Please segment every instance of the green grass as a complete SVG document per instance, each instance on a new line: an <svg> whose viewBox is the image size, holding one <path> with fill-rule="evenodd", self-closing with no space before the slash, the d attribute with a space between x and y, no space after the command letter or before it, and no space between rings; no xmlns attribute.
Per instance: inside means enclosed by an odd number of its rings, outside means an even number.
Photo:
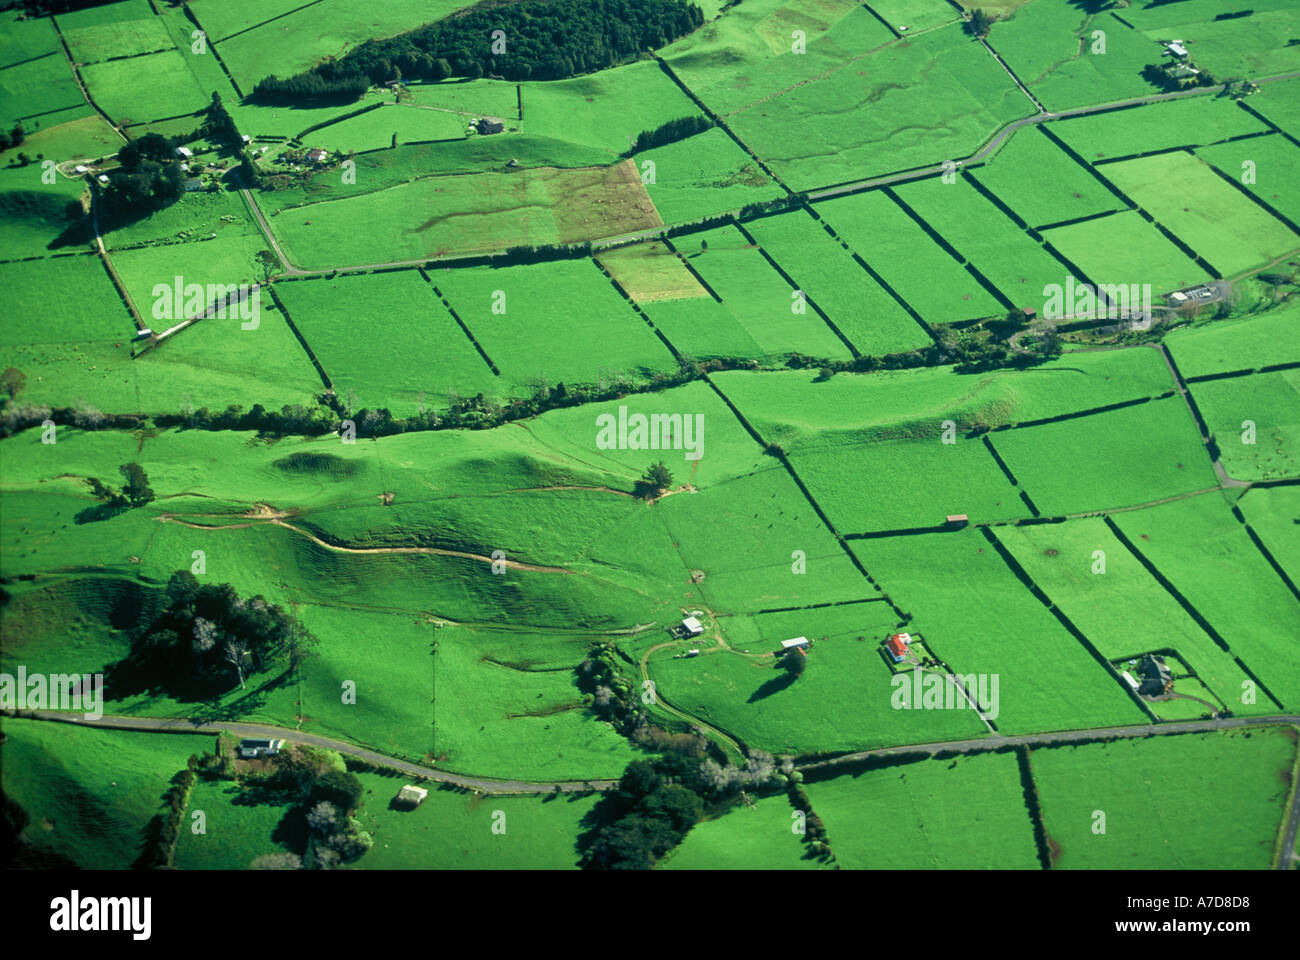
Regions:
<svg viewBox="0 0 1300 960"><path fill-rule="evenodd" d="M1300 346L1295 335L1300 319L1300 308L1293 304L1275 309L1261 315L1198 324L1171 332L1165 341L1183 377L1189 377L1248 369L1300 360Z"/></svg>
<svg viewBox="0 0 1300 960"><path fill-rule="evenodd" d="M212 41L219 41L234 33L257 25L303 5L302 0L196 0L188 5L194 13Z"/></svg>
<svg viewBox="0 0 1300 960"><path fill-rule="evenodd" d="M395 135L398 144L432 140L463 139L466 135L466 119L452 113L401 104L387 103L379 108L306 134L306 139L311 146L329 150L354 151L375 150L389 147Z"/></svg>
<svg viewBox="0 0 1300 960"><path fill-rule="evenodd" d="M1037 124L1034 128L1018 130L999 150L993 159L972 171L972 175L1032 226L1046 225L1119 209L1123 204L1083 167L1043 134ZM1064 129L1059 123L1053 130Z"/></svg>
<svg viewBox="0 0 1300 960"><path fill-rule="evenodd" d="M146 0L114 4L114 12L122 15L121 19L82 25L86 17L74 15L60 17L60 28L74 59L79 63L88 64L112 58L131 56L170 49L173 45L161 18L155 15Z"/></svg>
<svg viewBox="0 0 1300 960"><path fill-rule="evenodd" d="M1245 480L1282 479L1300 474L1300 371L1292 370L1194 384L1193 394L1210 432L1219 445L1221 462L1230 476ZM1246 421L1253 423L1253 436L1246 437Z"/></svg>
<svg viewBox="0 0 1300 960"><path fill-rule="evenodd" d="M820 866L816 861L804 858L802 839L793 832L794 820L791 815L794 811L786 797L779 795L757 799L749 806L734 806L716 819L703 821L692 828L683 842L661 863L660 870L774 870L815 869Z"/></svg>
<svg viewBox="0 0 1300 960"><path fill-rule="evenodd" d="M88 65L81 68L81 75L93 99L118 124L147 122L192 113L206 107L210 101L210 91L205 91L188 68L185 55L175 49L133 58ZM151 83L139 83L140 76L150 76Z"/></svg>
<svg viewBox="0 0 1300 960"><path fill-rule="evenodd" d="M1132 506L1216 486L1208 455L1184 402L1177 396L1108 412L996 434L993 438L994 447L1045 516L1055 516L1109 508Z"/></svg>
<svg viewBox="0 0 1300 960"><path fill-rule="evenodd" d="M723 130L712 128L685 140L637 153L633 160L639 174L645 181L653 169L654 180L645 187L664 223L686 222L729 211L737 210L749 204L776 199L785 193Z"/></svg>
<svg viewBox="0 0 1300 960"><path fill-rule="evenodd" d="M49 116L52 112L85 105L66 58L60 52L52 55L7 67L0 74L0 123L7 131L21 118L38 118L45 124L60 122L56 115ZM35 120L23 122L25 129L34 129Z"/></svg>
<svg viewBox="0 0 1300 960"><path fill-rule="evenodd" d="M897 192L899 197L918 214L997 288L1010 303L1019 308L1043 309L1043 288L1050 284L1065 285L1071 271L1023 231L1008 217L963 178L951 184L932 178L925 181L901 186Z"/></svg>
<svg viewBox="0 0 1300 960"><path fill-rule="evenodd" d="M1261 89L1261 96L1251 98L1250 106L1271 121L1294 136L1300 131L1300 105L1297 105L1297 92L1300 88L1300 78L1265 85Z"/></svg>
<svg viewBox="0 0 1300 960"><path fill-rule="evenodd" d="M1284 705L1291 707L1300 702L1300 681L1288 664L1295 633L1284 626L1300 619L1300 602L1279 578L1219 497L1208 495L1119 516L1117 522L1122 530L1175 586ZM1244 691L1239 687L1219 693L1233 710L1239 705ZM1260 691L1257 700L1267 700Z"/></svg>
<svg viewBox="0 0 1300 960"><path fill-rule="evenodd" d="M256 858L283 850L271 839L290 807L266 803L259 804L233 803L243 793L236 784L228 781L211 781L199 780L192 791L187 816L200 810L204 815L205 832L197 834L192 830L193 819L183 822L174 856L174 866L181 870L246 870Z"/></svg>
<svg viewBox="0 0 1300 960"><path fill-rule="evenodd" d="M553 263L493 269L481 268L431 273L435 285L510 383L519 391L540 378L549 382L593 382L618 370L640 377L649 371L675 368L671 354L590 260L567 260ZM601 343L597 356L573 348L573 343ZM505 313L493 313L493 302L504 302ZM497 291L504 293L504 301L494 300ZM581 303L581 313L573 308Z"/></svg>
<svg viewBox="0 0 1300 960"><path fill-rule="evenodd" d="M862 354L881 355L905 351L925 345L929 340L921 327L813 218L797 212L750 222L746 227L764 249L791 277L808 298L819 306Z"/></svg>
<svg viewBox="0 0 1300 960"><path fill-rule="evenodd" d="M1268 130L1265 125L1227 98L1221 99L1211 96L1195 96L1150 104L1116 112L1065 119L1051 123L1049 130L1088 162L1148 151L1211 144L1236 136ZM1107 168L1103 166L1100 171L1105 176Z"/></svg>
<svg viewBox="0 0 1300 960"><path fill-rule="evenodd" d="M1190 154L1180 152L1107 165L1103 170L1107 177L1227 278L1270 262L1300 247L1300 237L1217 175L1209 166Z"/></svg>
<svg viewBox="0 0 1300 960"><path fill-rule="evenodd" d="M1031 764L1056 869L1266 869L1270 866L1276 834L1285 804L1296 739L1295 728L1279 727L1141 739L1033 751ZM1105 815L1105 833L1094 831L1098 809Z"/></svg>
<svg viewBox="0 0 1300 960"><path fill-rule="evenodd" d="M702 298L709 296L676 255L662 242L650 241L615 248L597 253L596 258L631 299L642 304L653 301Z"/></svg>
<svg viewBox="0 0 1300 960"><path fill-rule="evenodd" d="M1189 257L1135 211L1123 211L1112 215L1045 231L1043 235L1061 254L1074 263L1093 284L1150 284L1155 295L1209 280L1210 276Z"/></svg>
<svg viewBox="0 0 1300 960"><path fill-rule="evenodd" d="M1100 519L1088 518L1061 524L999 530L999 536L1034 581L1071 620L1108 661L1172 647L1202 681L1238 714L1270 714L1277 709L1261 692L1254 705L1241 703L1242 682L1248 678L1229 653L1221 649L1108 529ZM1095 551L1104 552L1104 573L1096 572L1099 561ZM1126 529L1143 531L1141 521L1130 523ZM1133 541L1140 551L1146 544L1140 538Z"/></svg>
<svg viewBox="0 0 1300 960"><path fill-rule="evenodd" d="M500 393L497 377L434 294L432 287L414 270L397 272L277 284L277 291L298 328L332 379L337 394L345 400L354 389L361 407L387 407L398 417L415 414L423 397L426 408L445 407L452 392L462 396ZM384 304L383 325L377 336L364 328L376 304Z"/></svg>
<svg viewBox="0 0 1300 960"><path fill-rule="evenodd" d="M1198 149L1196 155L1238 183L1242 183L1247 191L1294 222L1300 221L1300 201L1289 187L1300 174L1300 148L1280 136L1266 136ZM1250 183L1244 182L1248 169L1253 175Z"/></svg>
<svg viewBox="0 0 1300 960"><path fill-rule="evenodd" d="M732 128L793 190L809 189L954 160L974 153L1005 124L1034 112L1033 106L982 46L972 42L959 25L953 24L871 51L879 35L853 40L853 49L822 69L826 72L801 85L784 84L784 92L772 99L758 100L727 118ZM863 11L859 23L871 18Z"/></svg>
<svg viewBox="0 0 1300 960"><path fill-rule="evenodd" d="M189 755L214 749L214 736L184 735L95 730L51 722L6 719L2 788L24 808L31 819L23 837L38 849L67 857L83 869L128 869L139 853L148 821L161 810L161 798L172 776L184 768Z"/></svg>
<svg viewBox="0 0 1300 960"><path fill-rule="evenodd" d="M1005 310L967 270L943 249L883 191L872 191L826 201L817 205L817 212L884 280L929 323L940 323L1005 314Z"/></svg>
<svg viewBox="0 0 1300 960"><path fill-rule="evenodd" d="M1300 549L1295 536L1295 527L1300 525L1300 493L1290 487L1255 488L1247 492L1240 505L1246 519L1293 583L1300 583Z"/></svg>
<svg viewBox="0 0 1300 960"><path fill-rule="evenodd" d="M46 344L125 340L134 332L134 325L99 257L83 255L0 264L0 282L10 294L10 303L17 316L41 317L38 323L6 325L0 335L0 344L7 348L23 344ZM38 385L28 382L28 389Z"/></svg>
<svg viewBox="0 0 1300 960"><path fill-rule="evenodd" d="M552 799L548 797L483 796L438 789L431 783L427 800L414 811L390 810L387 803L407 780L368 774L359 775L368 790L361 812L362 823L374 833L375 845L355 866L359 869L488 869L541 870L570 869L578 865L577 840L589 827L585 821L599 798L568 795ZM504 833L493 831L494 824L504 825Z"/></svg>
<svg viewBox="0 0 1300 960"><path fill-rule="evenodd" d="M6 13L0 33L0 67L8 67L22 61L60 52L61 48L51 18L43 18L16 20L12 19L12 14Z"/></svg>
<svg viewBox="0 0 1300 960"><path fill-rule="evenodd" d="M805 790L826 827L839 867L847 869L1034 869L1038 865L1032 825L1023 797L1015 754L986 754L945 760L928 760L805 784Z"/></svg>
<svg viewBox="0 0 1300 960"><path fill-rule="evenodd" d="M977 530L970 528L958 532L896 537L850 542L855 553L896 604L914 617L906 629L921 634L931 653L961 675L982 674L999 676L997 729L1004 734L1148 722L1145 716L1108 672L1018 580L990 543ZM910 710L901 712L912 717L953 713L949 711ZM923 742L927 739L918 730L908 741ZM1047 661L1052 664L1051 672L1040 669Z"/></svg>

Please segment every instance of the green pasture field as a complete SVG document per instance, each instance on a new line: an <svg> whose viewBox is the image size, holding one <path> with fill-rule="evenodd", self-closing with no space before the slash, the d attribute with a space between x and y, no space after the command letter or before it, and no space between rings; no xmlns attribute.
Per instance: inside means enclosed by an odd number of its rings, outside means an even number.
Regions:
<svg viewBox="0 0 1300 960"><path fill-rule="evenodd" d="M64 31L125 23L155 16L147 0L123 0L125 1L98 5L75 11L59 14L57 20L59 28Z"/></svg>
<svg viewBox="0 0 1300 960"><path fill-rule="evenodd" d="M236 109L243 98L236 90L218 60L209 36L206 46L195 50L194 25L183 7L162 7L162 19L188 71L209 102L212 94L218 92L231 115L237 117ZM252 133L241 129L240 133Z"/></svg>
<svg viewBox="0 0 1300 960"><path fill-rule="evenodd" d="M9 302L16 316L40 317L39 322L27 324L6 324L0 331L0 345L7 349L19 345L121 340L128 339L134 331L134 326L100 259L94 256L82 255L0 264L0 283L9 295ZM28 390L38 385L29 381Z"/></svg>
<svg viewBox="0 0 1300 960"><path fill-rule="evenodd" d="M1300 472L1300 370L1293 369L1194 384L1192 392L1212 437L1217 441L1223 466L1231 477L1246 480L1271 480L1297 476ZM1246 420L1254 426L1253 436L1246 438Z"/></svg>
<svg viewBox="0 0 1300 960"><path fill-rule="evenodd" d="M194 0L188 4L212 42L217 42L236 32L249 29L304 5L302 0Z"/></svg>
<svg viewBox="0 0 1300 960"><path fill-rule="evenodd" d="M1030 3L1018 8L1009 20L996 24L987 39L1020 79L1049 110L1118 101L1157 92L1140 74L1145 64L1158 61L1162 49L1140 33L1128 29L1109 16L1084 13L1078 5L1062 3ZM1104 31L1104 52L1094 47L1094 30Z"/></svg>
<svg viewBox="0 0 1300 960"><path fill-rule="evenodd" d="M655 301L705 298L708 294L675 254L663 242L649 241L610 249L597 254L596 259L610 273L631 299L642 304Z"/></svg>
<svg viewBox="0 0 1300 960"><path fill-rule="evenodd" d="M995 205L964 180L949 185L936 177L901 186L897 195L978 270L1016 307L1041 310L1044 302L1043 288L1050 283L1065 286L1070 270L1022 230Z"/></svg>
<svg viewBox="0 0 1300 960"><path fill-rule="evenodd" d="M1257 368L1277 363L1300 361L1300 305L1285 305L1260 315L1198 324L1170 332L1165 342L1181 373L1186 377Z"/></svg>
<svg viewBox="0 0 1300 960"><path fill-rule="evenodd" d="M685 583L693 572L704 574L697 587L711 609L718 613L739 613L812 604L856 600L878 596L877 590L865 579L825 527L784 469L773 462L770 467L693 494L675 495L655 505L681 559L675 579ZM796 572L796 561L802 559L803 574ZM719 542L727 543L727 549L718 549Z"/></svg>
<svg viewBox="0 0 1300 960"><path fill-rule="evenodd" d="M641 178L647 176L649 169L654 170L654 182L646 184L645 188L664 223L686 222L725 212L738 210L749 204L776 199L785 193L723 130L712 128L685 140L641 152L632 161ZM646 168L646 162L654 163L653 168Z"/></svg>
<svg viewBox="0 0 1300 960"><path fill-rule="evenodd" d="M212 249L205 244L215 243L225 247L238 247L240 239L250 245L262 237L251 212L238 193L198 191L183 195L174 202L141 218L103 232L104 245L112 252L115 265L123 250L148 245L155 258L161 260L172 254L183 266L199 258L192 251ZM239 267L234 269L239 277L252 279L253 275ZM206 239L215 233L216 240Z"/></svg>
<svg viewBox="0 0 1300 960"><path fill-rule="evenodd" d="M4 759L2 784L5 793L24 808L31 820L22 836L39 851L67 858L83 869L128 869L139 854L143 832L150 819L162 809L161 799L173 775L185 768L189 755L214 749L214 736L95 730L65 724L12 718L5 721L6 740L0 750Z"/></svg>
<svg viewBox="0 0 1300 960"><path fill-rule="evenodd" d="M392 103L391 92L373 89L358 100L351 103L312 107L303 106L263 105L239 102L232 88L228 97L222 89L223 104L231 115L241 133L251 136L254 149L262 145L270 146L270 150L259 158L263 167L269 167L267 160L274 157L284 148L284 144L259 142L265 137L295 137L310 129L324 124L318 132L323 135L331 128L327 125L374 103ZM336 171L317 179L328 178L332 185L339 185L339 177ZM359 171L364 167L364 157L357 157ZM388 147L389 140L373 145L377 147ZM200 57L191 60L197 69ZM222 74L225 87L231 86ZM313 139L313 134L306 133L307 140Z"/></svg>
<svg viewBox="0 0 1300 960"><path fill-rule="evenodd" d="M1017 213L1031 226L1041 226L1120 209L1123 203L1039 130L1037 124L1033 129L1019 130L1003 145L992 160L971 171L971 175Z"/></svg>
<svg viewBox="0 0 1300 960"><path fill-rule="evenodd" d="M801 212L796 212L753 221L745 226L762 246L864 355L885 355L917 348L929 342L923 330L818 222Z"/></svg>
<svg viewBox="0 0 1300 960"><path fill-rule="evenodd" d="M487 796L438 788L436 784L424 783L430 793L422 805L413 811L393 810L387 804L408 780L374 774L358 774L368 791L361 812L362 822L375 838L375 846L353 865L355 869L479 869L552 870L576 868L578 859L577 840L592 827L588 820L600 797L568 794L535 796ZM494 824L504 824L505 833L493 830Z"/></svg>
<svg viewBox="0 0 1300 960"><path fill-rule="evenodd" d="M518 109L520 97L520 84L488 78L474 79L455 78L437 82L416 82L409 85L403 95L403 102L417 106L434 107L462 115L465 120L487 116L499 118L505 121L518 120ZM524 85L524 90L551 85L542 82Z"/></svg>
<svg viewBox="0 0 1300 960"><path fill-rule="evenodd" d="M999 714L994 721L1002 734L1142 723L1148 720L1117 681L1055 618L1016 577L985 537L973 527L961 531L852 541L852 550L898 606L915 616L906 629L922 635L929 650L959 675L984 674L998 677ZM950 713L954 711L905 710L903 715ZM1053 664L1050 673L1040 669L1044 661ZM909 742L924 742L926 738L917 734Z"/></svg>
<svg viewBox="0 0 1300 960"><path fill-rule="evenodd" d="M641 305L656 327L682 355L698 358L725 357L766 358L765 351L734 315L723 305L710 298L698 298L690 300L665 301Z"/></svg>
<svg viewBox="0 0 1300 960"><path fill-rule="evenodd" d="M825 826L839 867L850 869L1035 869L1038 865L1032 822L1024 802L1016 755L987 753L946 760L929 760L808 782L804 789Z"/></svg>
<svg viewBox="0 0 1300 960"><path fill-rule="evenodd" d="M79 63L88 64L113 58L139 55L171 49L173 45L161 18L155 15L145 0L135 3L115 3L113 9L135 14L133 18L82 26L74 25L75 15L61 17L60 28L74 59Z"/></svg>
<svg viewBox="0 0 1300 960"><path fill-rule="evenodd" d="M68 120L28 131L23 148L33 154L42 153L49 159L57 158L59 163L111 157L121 146L123 141L108 125L100 115L85 107L85 114L78 118L73 118L75 111L67 111ZM80 179L69 178L80 187ZM52 121L63 114L57 114L48 119Z"/></svg>
<svg viewBox="0 0 1300 960"><path fill-rule="evenodd" d="M824 320L805 305L805 313L794 313L795 291L733 225L690 236L678 249L722 300L721 306L757 343L762 354L771 355L798 352L817 357L848 359L850 351ZM697 306L708 303L700 300Z"/></svg>
<svg viewBox="0 0 1300 960"><path fill-rule="evenodd" d="M1005 314L1005 310L970 273L944 250L883 191L871 191L822 202L816 206L817 213L889 284L929 323L940 323Z"/></svg>
<svg viewBox="0 0 1300 960"><path fill-rule="evenodd" d="M148 54L130 59L91 64L81 68L81 75L92 98L118 124L146 122L193 113L204 108L210 103L211 91L204 90L188 67L185 56L178 50L172 49L165 52ZM140 77L150 77L150 83L140 83ZM202 122L196 117L195 126Z"/></svg>
<svg viewBox="0 0 1300 960"><path fill-rule="evenodd" d="M178 243L165 243L115 250L112 255L113 264L145 321L153 328L163 330L179 321L179 317L155 316L155 285L164 283L174 288L175 277L180 276L184 284L251 284L265 280L263 268L255 259L257 252L266 248L264 238L247 222L228 224L211 223L211 218L225 210L235 210L239 208L219 202L205 204L201 201L193 207L214 227L222 227L215 238L204 239L208 234L189 237ZM163 231L183 221L166 217L155 224L146 224L133 231L135 237ZM261 297L263 310L271 303L269 294L262 290ZM159 300L158 312L164 312L166 301ZM191 315L186 309L185 319Z"/></svg>
<svg viewBox="0 0 1300 960"><path fill-rule="evenodd" d="M1150 31L1201 23L1211 23L1216 16L1225 13L1239 13L1243 10L1267 12L1290 8L1289 0L1180 0L1172 4L1154 4L1131 7L1123 16L1139 30Z"/></svg>
<svg viewBox="0 0 1300 960"><path fill-rule="evenodd" d="M955 445L942 444L939 439L854 442L832 434L825 443L802 444L791 456L793 466L840 532L853 533L942 526L947 515L966 514L975 522L1008 520L1031 514L980 439L962 439Z"/></svg>
<svg viewBox="0 0 1300 960"><path fill-rule="evenodd" d="M1116 521L1122 530L1177 588L1286 707L1300 703L1300 685L1289 659L1300 631L1300 600L1288 590L1221 499L1211 494L1117 516ZM1242 697L1240 687L1220 693L1231 706Z"/></svg>
<svg viewBox="0 0 1300 960"><path fill-rule="evenodd" d="M1135 505L1217 486L1209 455L1182 398L1172 397L1094 415L999 433L991 438L996 450L1046 517Z"/></svg>
<svg viewBox="0 0 1300 960"><path fill-rule="evenodd" d="M794 811L786 797L778 795L751 800L749 805L737 805L728 809L722 816L696 824L681 844L658 866L660 870L779 870L818 869L822 864L804 857L805 847L792 829L795 821L791 815Z"/></svg>
<svg viewBox="0 0 1300 960"><path fill-rule="evenodd" d="M660 225L652 204L628 163L601 168L567 169L546 168L500 173L436 176L373 193L280 212L269 221L283 245L302 267L323 269L338 265L382 263L394 260L425 259L504 250L513 246L569 242L619 234Z"/></svg>
<svg viewBox="0 0 1300 960"><path fill-rule="evenodd" d="M700 489L771 467L773 463L708 385L697 381L673 389L645 394L631 394L619 400L552 411L515 428L525 432L539 444L558 447L586 469L602 471L616 479L618 487L628 491L650 463L663 458L672 472L677 485L688 483ZM621 406L626 406L629 414L667 414L698 415L704 418L702 457L697 461L686 460L684 450L599 449L596 445L597 418L605 414L616 416Z"/></svg>
<svg viewBox="0 0 1300 960"><path fill-rule="evenodd" d="M1279 127L1295 136L1300 133L1300 78L1262 85L1260 95L1250 97L1249 106L1264 116Z"/></svg>
<svg viewBox="0 0 1300 960"><path fill-rule="evenodd" d="M1269 551L1294 583L1300 583L1300 544L1296 540L1294 527L1300 524L1300 493L1293 487L1264 488L1256 487L1246 492L1239 504L1244 516Z"/></svg>
<svg viewBox="0 0 1300 960"><path fill-rule="evenodd" d="M89 193L83 180L57 176L54 184L43 183L37 166L26 168L16 167L0 168L0 259L13 260L36 256L48 256L55 253L84 252L93 249L83 235L74 243L70 230L81 215L81 208L75 205Z"/></svg>
<svg viewBox="0 0 1300 960"><path fill-rule="evenodd" d="M998 536L1041 589L1109 661L1171 647L1215 694L1241 715L1275 713L1276 707L1261 694L1254 705L1238 703L1246 676L1230 654L1222 649L1142 566L1098 518L1086 518L1062 524L998 529ZM1095 573L1098 549L1104 552L1105 573ZM1146 541L1133 541L1140 551Z"/></svg>
<svg viewBox="0 0 1300 960"><path fill-rule="evenodd" d="M1088 162L1111 159L1136 153L1177 147L1210 145L1244 134L1265 132L1268 127L1229 99L1205 95L1198 95L1088 116L1068 118L1051 122L1050 131ZM1100 172L1106 174L1105 166Z"/></svg>
<svg viewBox="0 0 1300 960"><path fill-rule="evenodd" d="M433 744L431 755L446 769L490 777L546 780L616 778L638 753L609 723L598 720L583 706L574 670L586 656L587 637L530 636L515 631L494 633L476 628L445 626L436 632ZM526 658L539 648L550 656L561 646L563 661L530 666Z"/></svg>
<svg viewBox="0 0 1300 960"><path fill-rule="evenodd" d="M551 263L501 268L475 268L431 273L435 285L515 389L522 390L539 378L553 385L558 381L591 382L620 370L640 377L654 370L672 369L675 365L670 353L590 260L568 260ZM602 345L596 357L572 348L576 342ZM497 290L504 294L505 314L492 312Z"/></svg>
<svg viewBox="0 0 1300 960"><path fill-rule="evenodd" d="M494 395L499 389L497 377L416 270L396 272L277 284L276 288L292 319L334 383L336 393L345 399L354 389L361 407L388 407L398 418L416 413L422 401L427 408L446 406L449 393L470 397L481 392ZM379 339L363 328L371 325L372 312L379 303L383 305Z"/></svg>
<svg viewBox="0 0 1300 960"><path fill-rule="evenodd" d="M0 71L0 125L7 131L21 118L39 118L44 124L57 123L60 119L52 112L83 106L85 102L66 59L61 52L7 67ZM34 129L33 120L26 120L23 125L25 129ZM76 119L70 115L65 119Z"/></svg>
<svg viewBox="0 0 1300 960"><path fill-rule="evenodd" d="M1084 272L1090 282L1096 284L1140 283L1151 284L1154 294L1164 293L1211 279L1203 269L1133 209L1108 216L1045 231L1043 235L1061 254Z"/></svg>
<svg viewBox="0 0 1300 960"><path fill-rule="evenodd" d="M358 7L347 0L325 0L221 42L218 51L235 80L246 94L251 92L256 83L271 74L288 77L307 69L325 56L339 57L367 39L392 36L440 19L467 5L463 0L389 0L383 4ZM237 6L233 16L246 18L245 8ZM258 19L265 20L283 11L274 9ZM203 23L203 10L195 11Z"/></svg>
<svg viewBox="0 0 1300 960"><path fill-rule="evenodd" d="M690 659L672 659L672 650L661 651L650 658L650 676L664 701L717 727L751 747L779 754L864 749L902 743L977 738L987 731L972 710L902 710L891 707L891 673L878 647L897 623L885 604L861 604L800 611L798 632L814 640L804 674L792 682L757 643L762 638L754 628L724 626L730 645L741 650L752 640L749 654L717 648ZM769 640L767 645L774 649L778 641Z"/></svg>
<svg viewBox="0 0 1300 960"><path fill-rule="evenodd" d="M206 832L197 835L183 824L175 848L173 864L178 870L246 870L256 858L283 850L271 839L291 806L268 803L235 803L243 791L231 781L210 781L200 779L194 786L186 812L188 818L196 811L203 811Z"/></svg>
<svg viewBox="0 0 1300 960"><path fill-rule="evenodd" d="M1035 110L998 63L955 23L897 42L785 92L773 99L761 101L727 118L733 130L794 190L805 190L958 159L974 153L1003 126Z"/></svg>
<svg viewBox="0 0 1300 960"><path fill-rule="evenodd" d="M1300 19L1293 4L1279 10L1275 0L1271 3L1246 5L1254 12L1249 16L1218 21L1213 18L1223 12L1221 5L1198 4L1197 20L1183 19L1182 15L1176 28L1162 25L1146 30L1146 36L1153 40L1168 39L1171 29L1176 29L1177 36L1184 41L1190 57L1200 69L1207 70L1216 78L1246 77L1253 79L1294 72L1300 67L1300 54L1287 42L1295 35ZM1147 26L1140 20L1134 22L1140 30Z"/></svg>
<svg viewBox="0 0 1300 960"><path fill-rule="evenodd" d="M870 7L882 17L897 31L906 25L911 32L936 26L958 19L961 15L949 4L932 0L874 0Z"/></svg>
<svg viewBox="0 0 1300 960"><path fill-rule="evenodd" d="M61 47L51 18L43 18L18 20L14 18L23 11L6 11L0 18L0 68L8 67L23 61L56 53L62 58Z"/></svg>
<svg viewBox="0 0 1300 960"><path fill-rule="evenodd" d="M832 435L845 443L899 439L926 439L938 443L945 419L954 421L958 433L1047 418L1107 404L1156 395L1173 389L1173 381L1158 351L1145 348L1074 352L1033 368L958 375L949 367L837 375L828 381L813 384L813 371L787 371L763 373L722 372L710 377L729 396L767 442L776 442L794 452L809 442L830 443ZM993 438L996 442L1008 434L998 433Z"/></svg>
<svg viewBox="0 0 1300 960"><path fill-rule="evenodd" d="M1300 176L1300 148L1280 136L1272 135L1203 148L1196 151L1197 156L1236 182L1242 183L1247 168L1252 172L1252 182L1242 184L1248 192L1277 210L1293 222L1300 221L1300 200L1292 186Z"/></svg>
<svg viewBox="0 0 1300 960"><path fill-rule="evenodd" d="M390 103L353 118L340 121L305 135L312 146L332 151L358 151L388 148L395 134L398 144L420 141L462 139L466 137L465 117L439 110Z"/></svg>
<svg viewBox="0 0 1300 960"><path fill-rule="evenodd" d="M1256 266L1264 265L1300 248L1300 236L1219 177L1207 164L1190 154L1177 152L1107 165L1105 175L1220 272L1228 278Z"/></svg>
<svg viewBox="0 0 1300 960"><path fill-rule="evenodd" d="M1297 735L1293 726L1169 736L1035 750L1030 758L1055 869L1265 869L1271 864L1277 831L1283 815ZM1093 831L1097 809L1106 813L1106 833Z"/></svg>
<svg viewBox="0 0 1300 960"><path fill-rule="evenodd" d="M752 0L728 11L726 15L662 49L661 54L679 78L704 102L723 116L851 62L894 39L889 30L859 5L843 0ZM805 31L806 53L795 54L792 49L792 31L798 29Z"/></svg>
<svg viewBox="0 0 1300 960"><path fill-rule="evenodd" d="M643 60L609 70L561 81L522 84L524 117L523 128L531 134L584 144L607 151L612 159L627 151L640 131L654 129L669 121L684 117L701 115L699 109L653 61ZM513 111L505 118L513 119Z"/></svg>

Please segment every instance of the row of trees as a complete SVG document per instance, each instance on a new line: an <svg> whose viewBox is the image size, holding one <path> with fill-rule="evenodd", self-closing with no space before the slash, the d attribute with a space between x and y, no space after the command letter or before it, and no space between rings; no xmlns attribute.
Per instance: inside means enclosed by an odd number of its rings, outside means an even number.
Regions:
<svg viewBox="0 0 1300 960"><path fill-rule="evenodd" d="M606 68L676 40L704 23L701 8L684 0L525 0L508 6L486 5L394 37L370 40L338 60L328 60L300 74L283 79L273 75L256 84L252 96L261 102L286 103L356 100L373 83L389 83L404 79L441 80L448 76L479 77L489 74L513 81L561 79L585 72Z"/></svg>
<svg viewBox="0 0 1300 960"><path fill-rule="evenodd" d="M679 118L669 121L652 130L641 131L628 155L683 140L714 127L714 122L705 116L693 115Z"/></svg>

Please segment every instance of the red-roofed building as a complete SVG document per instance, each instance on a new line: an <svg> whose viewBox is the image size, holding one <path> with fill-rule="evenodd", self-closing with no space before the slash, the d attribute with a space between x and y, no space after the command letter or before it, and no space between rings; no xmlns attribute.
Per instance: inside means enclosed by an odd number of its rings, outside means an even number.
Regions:
<svg viewBox="0 0 1300 960"><path fill-rule="evenodd" d="M904 660L908 651L908 643L910 640L910 636L906 634L896 634L889 637L886 644L886 648L895 663L900 662Z"/></svg>

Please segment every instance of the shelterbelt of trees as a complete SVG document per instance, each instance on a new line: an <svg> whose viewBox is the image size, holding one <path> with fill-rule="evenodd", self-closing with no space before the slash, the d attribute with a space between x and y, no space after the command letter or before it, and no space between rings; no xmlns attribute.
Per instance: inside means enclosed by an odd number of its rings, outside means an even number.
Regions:
<svg viewBox="0 0 1300 960"><path fill-rule="evenodd" d="M340 59L328 60L287 79L271 75L254 86L253 98L260 102L285 103L355 100L374 83L387 83L402 79L440 80L452 76L477 78L488 74L512 81L560 79L608 67L665 45L701 26L704 18L699 7L684 0L531 0L500 7L488 0L459 15L389 38L369 40Z"/></svg>

